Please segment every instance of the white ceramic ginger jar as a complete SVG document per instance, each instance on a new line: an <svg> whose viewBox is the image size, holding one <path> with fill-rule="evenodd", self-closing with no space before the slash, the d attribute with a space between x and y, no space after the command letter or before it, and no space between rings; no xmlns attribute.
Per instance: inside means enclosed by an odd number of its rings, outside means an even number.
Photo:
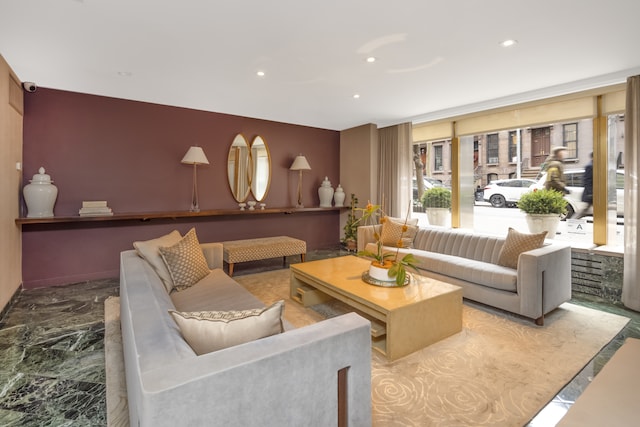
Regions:
<svg viewBox="0 0 640 427"><path fill-rule="evenodd" d="M45 218L54 216L53 209L57 197L58 191L56 186L52 184L51 177L45 173L44 167L40 167L38 174L35 174L29 184L24 187L23 193L28 213L27 218Z"/></svg>
<svg viewBox="0 0 640 427"><path fill-rule="evenodd" d="M331 183L328 179L326 176L318 190L319 197L320 201L320 207L332 207L332 201L334 193L334 189L331 185Z"/></svg>

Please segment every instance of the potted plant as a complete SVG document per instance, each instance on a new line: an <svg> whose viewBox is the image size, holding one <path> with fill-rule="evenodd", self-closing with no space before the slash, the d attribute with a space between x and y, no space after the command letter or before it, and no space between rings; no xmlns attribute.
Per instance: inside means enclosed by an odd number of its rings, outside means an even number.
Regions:
<svg viewBox="0 0 640 427"><path fill-rule="evenodd" d="M424 192L421 197L421 201L427 215L428 220L431 225L445 226L451 209L451 191L444 187L432 187Z"/></svg>
<svg viewBox="0 0 640 427"><path fill-rule="evenodd" d="M357 248L357 228L359 224L359 220L356 216L356 207L358 200L352 192L350 205L351 209L348 215L347 220L344 227L343 226L344 236L342 242L345 246L348 251L355 251Z"/></svg>
<svg viewBox="0 0 640 427"><path fill-rule="evenodd" d="M396 253L384 252L380 234L381 227L386 218L381 209L380 205L373 205L369 202L366 208L360 209L363 213L361 219L366 226L369 220L374 219L378 216L381 216L379 225L375 225L374 235L376 239L376 253L365 250L357 252L357 256L365 256L373 259L368 272L370 277L380 282L393 282L397 286L403 286L408 284L406 267L416 269L416 260L413 254L409 253L399 259L399 249L402 243L398 243ZM408 231L407 220L406 218L402 228L402 233L399 240L402 241L402 235Z"/></svg>
<svg viewBox="0 0 640 427"><path fill-rule="evenodd" d="M567 201L564 199L563 194L555 190L547 189L540 189L523 194L517 203L518 208L527 214L526 218L530 233L537 233L547 231L547 238L551 239L555 237L556 232L561 216L567 213Z"/></svg>

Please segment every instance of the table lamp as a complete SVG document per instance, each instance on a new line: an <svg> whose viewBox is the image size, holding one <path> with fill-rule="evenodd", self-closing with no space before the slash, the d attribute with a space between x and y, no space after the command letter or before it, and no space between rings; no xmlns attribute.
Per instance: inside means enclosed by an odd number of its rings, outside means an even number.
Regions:
<svg viewBox="0 0 640 427"><path fill-rule="evenodd" d="M302 200L302 174L303 170L312 170L306 158L300 153L294 160L289 170L299 171L299 179L297 191L297 201L296 208L303 208L304 206Z"/></svg>
<svg viewBox="0 0 640 427"><path fill-rule="evenodd" d="M191 146L183 158L181 163L186 164L193 164L193 181L192 198L192 202L190 210L192 212L200 212L198 201L197 178L197 174L196 169L198 164L210 164L202 148L197 146Z"/></svg>

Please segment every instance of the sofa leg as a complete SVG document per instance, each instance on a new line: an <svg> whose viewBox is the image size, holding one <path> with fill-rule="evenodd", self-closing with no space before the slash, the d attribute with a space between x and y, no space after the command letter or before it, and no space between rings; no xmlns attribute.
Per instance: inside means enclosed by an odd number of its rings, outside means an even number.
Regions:
<svg viewBox="0 0 640 427"><path fill-rule="evenodd" d="M337 398L338 420L337 427L348 427L348 400L347 396L348 390L348 375L347 375L349 367L338 370Z"/></svg>
<svg viewBox="0 0 640 427"><path fill-rule="evenodd" d="M536 319L535 320L535 324L539 326L543 326L544 324L544 315Z"/></svg>

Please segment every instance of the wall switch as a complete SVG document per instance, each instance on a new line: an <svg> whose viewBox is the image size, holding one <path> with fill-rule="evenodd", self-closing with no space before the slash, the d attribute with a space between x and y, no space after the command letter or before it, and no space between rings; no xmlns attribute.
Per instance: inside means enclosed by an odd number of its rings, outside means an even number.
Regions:
<svg viewBox="0 0 640 427"><path fill-rule="evenodd" d="M21 171L22 167L22 166L21 162L16 162L16 170Z"/></svg>

